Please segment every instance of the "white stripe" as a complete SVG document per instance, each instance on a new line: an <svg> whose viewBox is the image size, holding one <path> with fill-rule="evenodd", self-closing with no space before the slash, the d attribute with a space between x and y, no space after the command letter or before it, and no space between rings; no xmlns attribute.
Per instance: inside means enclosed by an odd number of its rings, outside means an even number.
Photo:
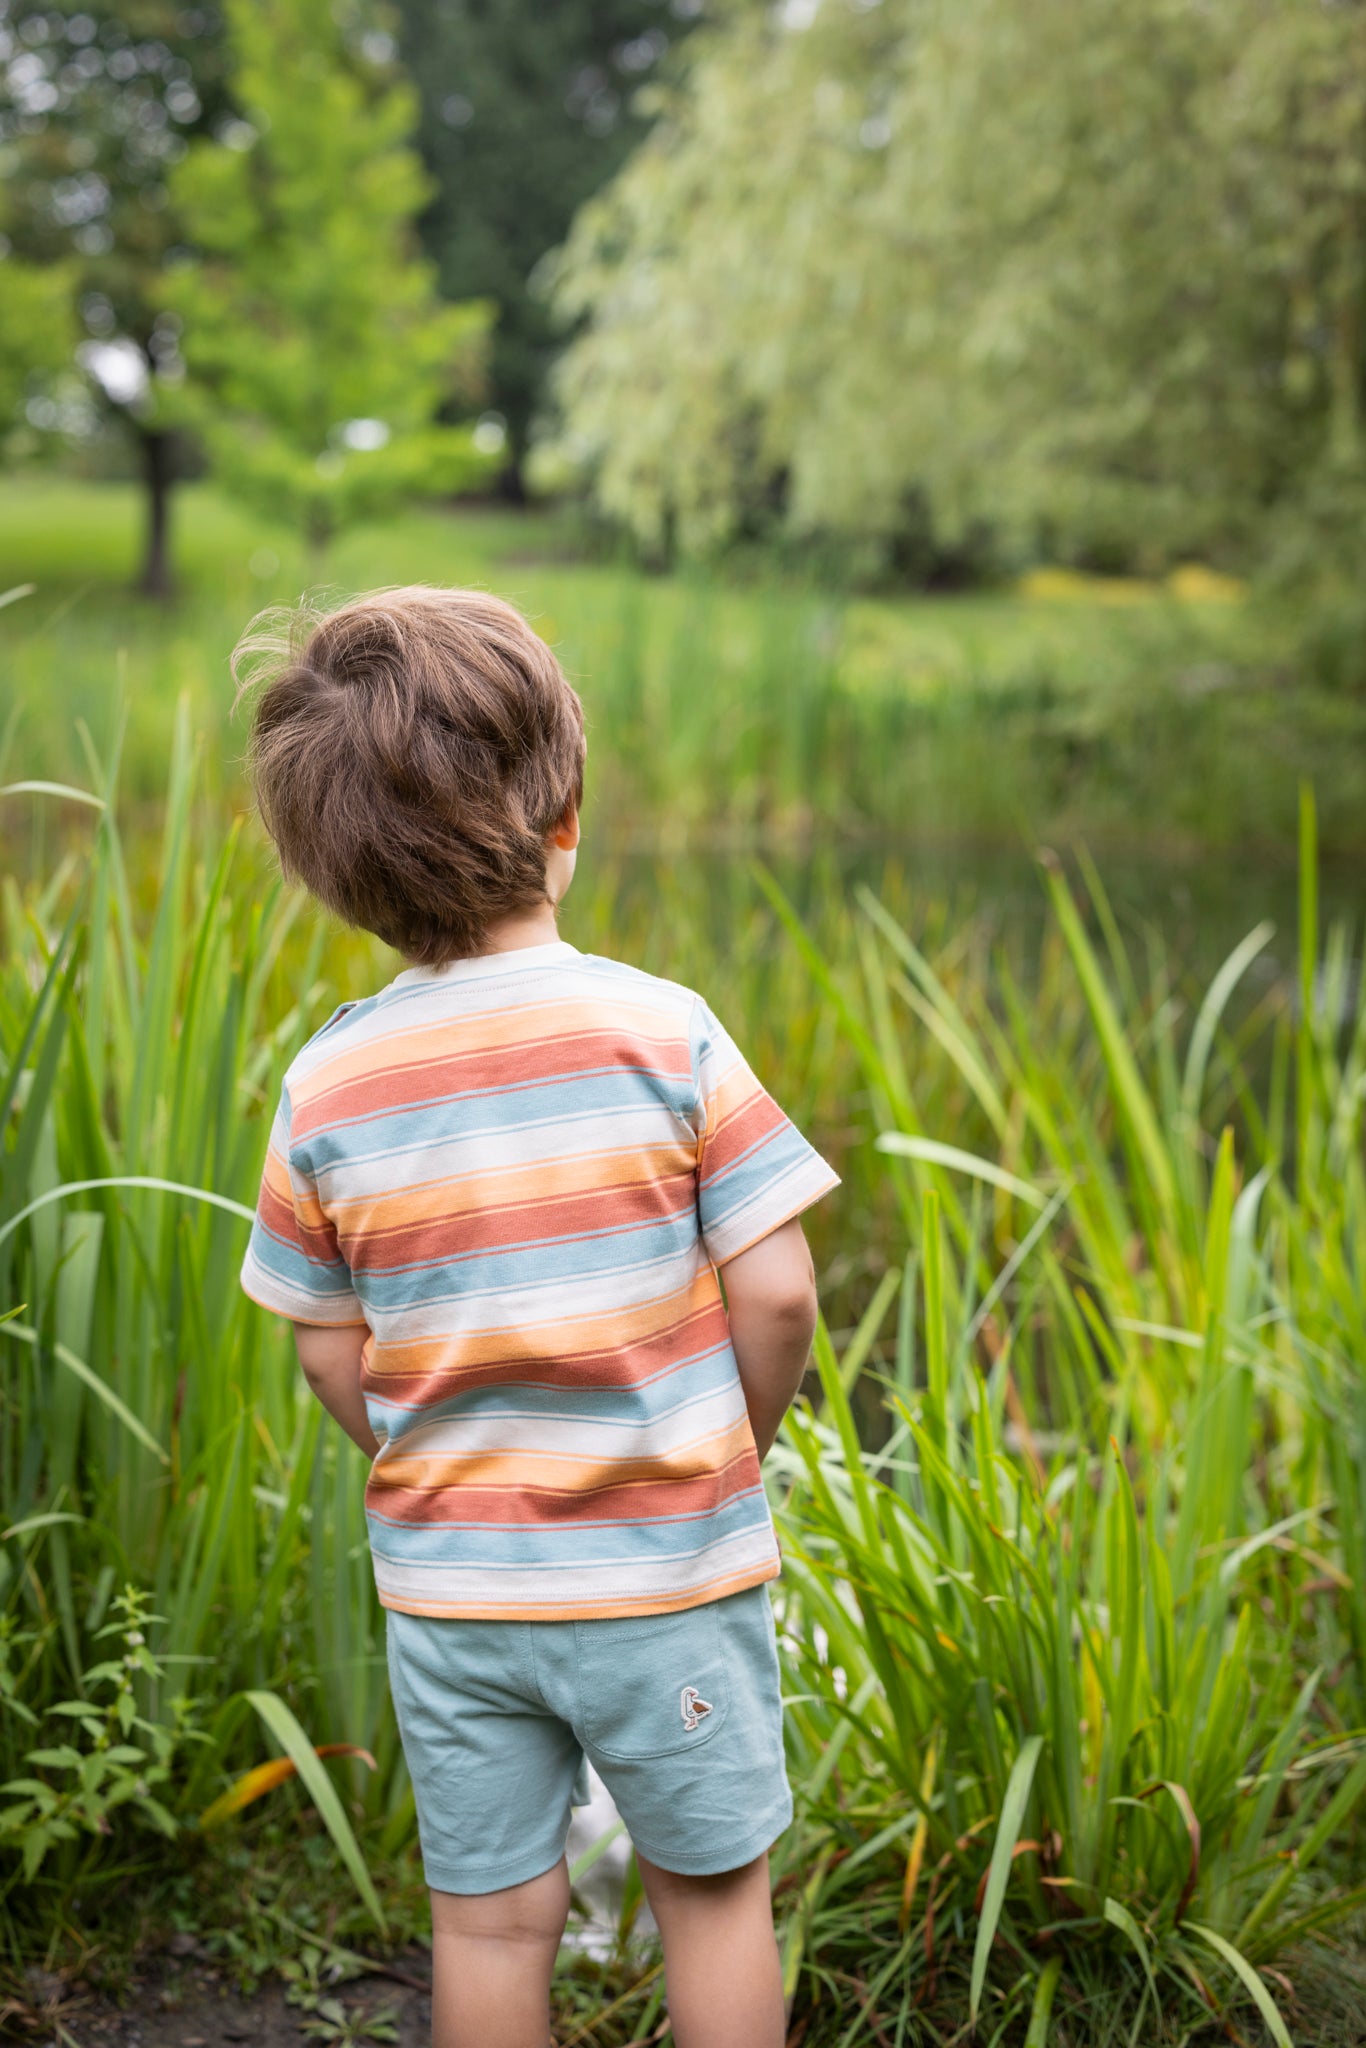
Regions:
<svg viewBox="0 0 1366 2048"><path fill-rule="evenodd" d="M366 1319L366 1313L357 1297L347 1289L321 1289L315 1294L286 1283L262 1264L250 1245L241 1270L241 1285L250 1296L276 1313L301 1321L320 1323L358 1323Z"/></svg>
<svg viewBox="0 0 1366 2048"><path fill-rule="evenodd" d="M390 1438L375 1461L376 1471L385 1462L503 1453L581 1460L594 1463L623 1459L665 1460L680 1457L691 1447L734 1427L746 1410L743 1392L738 1377L733 1385L679 1404L645 1421L587 1420L533 1414L442 1418Z"/></svg>
<svg viewBox="0 0 1366 2048"><path fill-rule="evenodd" d="M541 974L405 988L398 1004L378 1000L374 1009L359 1019L352 1014L297 1055L288 1072L290 1082L311 1077L339 1057L347 1056L375 1039L397 1047L410 1035L533 1007L550 1015L561 1005L604 1007L601 1028L628 1028L634 1014L648 1035L659 1035L661 1025L686 1037L693 998L676 986L627 969L624 990L619 980L570 963L554 965L554 990L548 993ZM610 993L602 985L610 979Z"/></svg>
<svg viewBox="0 0 1366 2048"><path fill-rule="evenodd" d="M491 1124L419 1144L377 1146L371 1150L349 1149L343 1161L319 1167L316 1186L324 1204L350 1202L446 1185L470 1176L576 1160L603 1160L644 1152L652 1166L666 1147L678 1148L682 1166L691 1167L697 1144L696 1133L661 1100L655 1105L592 1108L522 1124Z"/></svg>
<svg viewBox="0 0 1366 2048"><path fill-rule="evenodd" d="M556 1276L535 1283L524 1280L502 1289L475 1290L460 1285L460 1267L432 1268L421 1277L422 1300L389 1310L378 1304L369 1310L376 1333L385 1342L464 1337L476 1332L548 1327L615 1315L689 1293L697 1274L709 1264L700 1241L676 1253L631 1265L606 1263L599 1269ZM620 1239L609 1236L602 1241L601 1254L606 1262ZM448 1272L450 1280L439 1294L434 1289Z"/></svg>

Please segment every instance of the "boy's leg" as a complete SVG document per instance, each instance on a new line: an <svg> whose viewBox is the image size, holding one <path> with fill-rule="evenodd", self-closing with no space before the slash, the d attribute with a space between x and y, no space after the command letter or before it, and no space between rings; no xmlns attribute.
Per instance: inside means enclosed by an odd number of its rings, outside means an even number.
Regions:
<svg viewBox="0 0 1366 2048"><path fill-rule="evenodd" d="M564 1859L532 1880L479 1896L431 1891L433 1926L433 2048L549 2048L549 1983L571 1900Z"/></svg>
<svg viewBox="0 0 1366 2048"><path fill-rule="evenodd" d="M712 1876L686 1876L662 1870L637 1853L643 1884L663 1941L669 2018L677 2048L783 2048L786 2032L780 1961L774 1933L767 1852L738 1869Z"/></svg>

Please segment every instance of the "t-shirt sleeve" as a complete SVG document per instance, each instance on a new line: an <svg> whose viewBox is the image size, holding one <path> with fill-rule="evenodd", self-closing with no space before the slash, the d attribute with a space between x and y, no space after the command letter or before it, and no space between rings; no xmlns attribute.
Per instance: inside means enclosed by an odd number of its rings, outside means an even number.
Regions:
<svg viewBox="0 0 1366 2048"><path fill-rule="evenodd" d="M713 1264L722 1265L796 1216L840 1183L836 1174L804 1138L760 1084L727 1033L700 999L693 1017L693 1056L697 1090L696 1127L698 1131L697 1197L702 1239Z"/></svg>
<svg viewBox="0 0 1366 2048"><path fill-rule="evenodd" d="M289 1097L285 1090L273 1124L253 1226L241 1274L243 1291L263 1306L294 1321L316 1324L354 1324L367 1320L331 1222L323 1211L315 1184L291 1152Z"/></svg>

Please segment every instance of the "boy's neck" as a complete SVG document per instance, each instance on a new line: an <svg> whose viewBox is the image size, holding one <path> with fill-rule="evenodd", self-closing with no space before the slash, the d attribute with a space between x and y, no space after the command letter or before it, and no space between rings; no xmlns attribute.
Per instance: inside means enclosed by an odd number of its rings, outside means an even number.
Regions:
<svg viewBox="0 0 1366 2048"><path fill-rule="evenodd" d="M555 907L547 903L526 912L502 920L488 929L484 939L484 952L491 953L520 950L559 942Z"/></svg>

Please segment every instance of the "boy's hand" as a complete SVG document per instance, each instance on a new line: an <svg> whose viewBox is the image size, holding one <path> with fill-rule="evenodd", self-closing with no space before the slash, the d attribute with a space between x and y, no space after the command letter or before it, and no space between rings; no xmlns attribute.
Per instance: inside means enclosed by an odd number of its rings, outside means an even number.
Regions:
<svg viewBox="0 0 1366 2048"><path fill-rule="evenodd" d="M806 1369L818 1314L814 1272L800 1219L794 1218L719 1268L725 1289L731 1337L759 1459L770 1449L783 1416L799 1388Z"/></svg>
<svg viewBox="0 0 1366 2048"><path fill-rule="evenodd" d="M294 1322L293 1327L299 1363L314 1394L356 1445L372 1459L381 1447L370 1426L360 1384L363 1351L371 1332L366 1324L323 1326Z"/></svg>

